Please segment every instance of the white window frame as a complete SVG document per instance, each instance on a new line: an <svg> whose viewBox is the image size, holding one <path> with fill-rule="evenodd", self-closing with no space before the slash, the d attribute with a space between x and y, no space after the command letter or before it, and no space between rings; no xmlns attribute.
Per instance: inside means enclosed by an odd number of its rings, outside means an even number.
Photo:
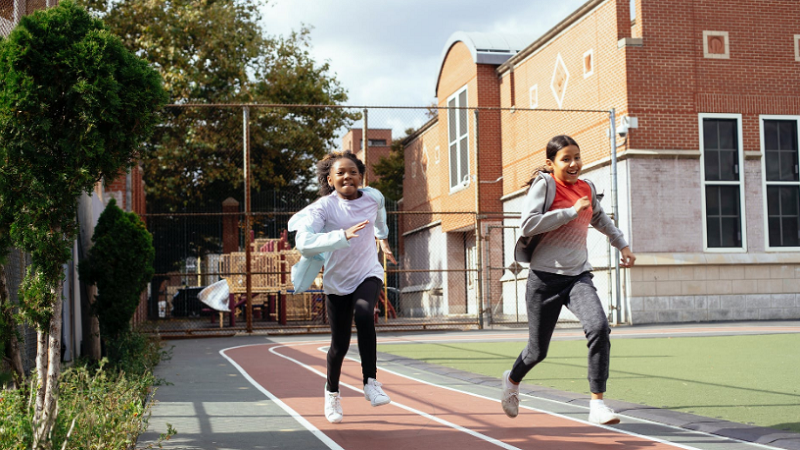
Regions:
<svg viewBox="0 0 800 450"><path fill-rule="evenodd" d="M762 194L765 247L766 251L777 252L796 252L800 251L800 247L771 247L769 241L769 226L767 190L767 185L780 185L789 186L794 185L800 187L800 181L794 182L784 182L774 181L768 182L766 179L766 155L764 129L764 120L793 120L797 122L798 130L798 143L800 143L800 115L759 115L759 128L761 152Z"/></svg>
<svg viewBox="0 0 800 450"><path fill-rule="evenodd" d="M538 84L535 84L529 88L529 107L530 109L534 109L538 107Z"/></svg>
<svg viewBox="0 0 800 450"><path fill-rule="evenodd" d="M470 143L470 135L469 131L470 115L467 110L467 122L465 131L460 129L460 120L456 119L456 136L455 141L450 141L449 131L450 119L450 114L457 114L461 111L458 109L452 110L447 108L447 129L448 147L447 152L449 164L448 171L449 184L450 188L449 193L452 194L466 189L470 184L470 153L469 149ZM455 108L465 108L469 106L469 101L468 86L464 86L446 99L448 108L451 100L455 100ZM460 173L461 167L461 160L453 161L451 157L450 147L454 142L457 146L456 154L459 159L463 152L460 146L462 139L466 142L467 147L466 152L466 160L467 173L464 174ZM451 167L455 162L457 171L459 178L459 182L453 183ZM462 105L458 104L458 98L462 93L466 93L466 105Z"/></svg>
<svg viewBox="0 0 800 450"><path fill-rule="evenodd" d="M594 74L595 62L594 54L593 49L589 49L588 51L584 53L582 58L583 74L584 80ZM591 57L591 68L587 73L586 68L586 57L590 55Z"/></svg>
<svg viewBox="0 0 800 450"><path fill-rule="evenodd" d="M744 163L742 114L698 113L700 160L701 194L703 244L704 252L713 253L747 253L747 238L745 193L744 178L745 178ZM708 243L706 201L705 191L706 186L704 161L705 157L704 138L703 132L704 128L703 123L704 119L736 119L737 123L737 140L739 148L738 154L739 172L739 181L718 181L710 182L707 184L720 185L738 185L740 194L740 227L742 235L741 242L741 247L719 247L709 248Z"/></svg>
<svg viewBox="0 0 800 450"><path fill-rule="evenodd" d="M794 35L793 37L794 43L795 57L795 61L796 61L800 62L800 35Z"/></svg>

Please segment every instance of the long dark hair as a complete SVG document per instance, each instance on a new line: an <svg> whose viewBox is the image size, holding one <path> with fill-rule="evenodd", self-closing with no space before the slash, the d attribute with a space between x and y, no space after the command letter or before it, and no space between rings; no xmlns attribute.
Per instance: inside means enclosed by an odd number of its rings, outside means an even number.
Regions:
<svg viewBox="0 0 800 450"><path fill-rule="evenodd" d="M580 148L576 141L571 137L567 135L556 135L546 145L546 160L554 161L558 152L562 149L571 145ZM543 165L534 170L531 179L523 187L527 187L531 186L536 178L541 173L550 173L550 171L546 165Z"/></svg>
<svg viewBox="0 0 800 450"><path fill-rule="evenodd" d="M319 185L319 193L321 197L328 195L335 190L333 186L329 185L327 179L333 165L338 160L344 158L349 159L355 163L359 172L363 178L366 169L364 163L359 159L355 155L352 151L347 150L342 152L336 151L329 153L321 160L316 165L317 178Z"/></svg>

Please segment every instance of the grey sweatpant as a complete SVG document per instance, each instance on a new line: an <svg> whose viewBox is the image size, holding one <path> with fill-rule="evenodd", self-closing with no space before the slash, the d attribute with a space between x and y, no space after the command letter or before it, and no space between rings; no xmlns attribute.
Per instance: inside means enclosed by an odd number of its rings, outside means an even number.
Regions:
<svg viewBox="0 0 800 450"><path fill-rule="evenodd" d="M510 375L512 381L519 383L535 365L545 359L553 332L557 322L562 306L566 306L580 321L588 341L588 379L592 393L602 393L606 391L609 368L610 342L609 338L610 330L606 316L592 281L592 274L587 272L574 276L561 275L545 272L530 270L527 283L526 294L529 328L529 342L515 362Z"/></svg>

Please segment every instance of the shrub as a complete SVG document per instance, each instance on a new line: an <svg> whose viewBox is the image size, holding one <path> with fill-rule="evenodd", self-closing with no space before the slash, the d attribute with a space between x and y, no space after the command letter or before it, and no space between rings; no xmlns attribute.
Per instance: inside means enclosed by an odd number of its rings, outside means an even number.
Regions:
<svg viewBox="0 0 800 450"><path fill-rule="evenodd" d="M129 332L117 336L126 342L127 352L119 353L122 357L114 364L104 359L99 363L79 364L63 372L60 378L59 412L48 443L50 448L61 449L71 429L66 449L131 449L140 434L146 430L153 402L148 402L148 396L152 396L154 379L152 368L160 360L169 355L162 350L158 341L136 332ZM33 406L29 399L31 395L30 384L20 389L12 391L0 391L0 449L23 450L31 447L33 436L32 426ZM170 427L170 432L161 439L167 439L176 432ZM123 368L132 370L127 373Z"/></svg>
<svg viewBox="0 0 800 450"><path fill-rule="evenodd" d="M99 318L101 336L113 339L129 330L131 320L140 301L140 296L154 272L153 265L155 254L151 236L144 224L135 213L126 213L116 206L116 201L112 199L100 216L92 240L94 244L87 258L80 263L79 268L80 276L83 281L97 285L98 293L93 304L93 311Z"/></svg>

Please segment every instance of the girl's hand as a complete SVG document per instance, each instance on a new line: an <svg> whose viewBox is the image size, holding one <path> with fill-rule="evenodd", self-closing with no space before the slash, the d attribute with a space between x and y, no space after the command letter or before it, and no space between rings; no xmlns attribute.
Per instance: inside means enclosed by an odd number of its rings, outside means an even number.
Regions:
<svg viewBox="0 0 800 450"><path fill-rule="evenodd" d="M621 250L621 267L628 268L633 267L636 258L630 249L630 247L626 247Z"/></svg>
<svg viewBox="0 0 800 450"><path fill-rule="evenodd" d="M381 250L382 250L386 257L392 264L397 265L397 263L394 257L387 239L383 239L379 241L380 243Z"/></svg>
<svg viewBox="0 0 800 450"><path fill-rule="evenodd" d="M369 222L370 221L366 220L353 226L345 230L345 235L347 240L349 240L358 236L356 233L364 228Z"/></svg>
<svg viewBox="0 0 800 450"><path fill-rule="evenodd" d="M583 198L578 199L574 205L574 208L579 215L583 210L584 210L591 206L591 203L588 196L581 197Z"/></svg>

